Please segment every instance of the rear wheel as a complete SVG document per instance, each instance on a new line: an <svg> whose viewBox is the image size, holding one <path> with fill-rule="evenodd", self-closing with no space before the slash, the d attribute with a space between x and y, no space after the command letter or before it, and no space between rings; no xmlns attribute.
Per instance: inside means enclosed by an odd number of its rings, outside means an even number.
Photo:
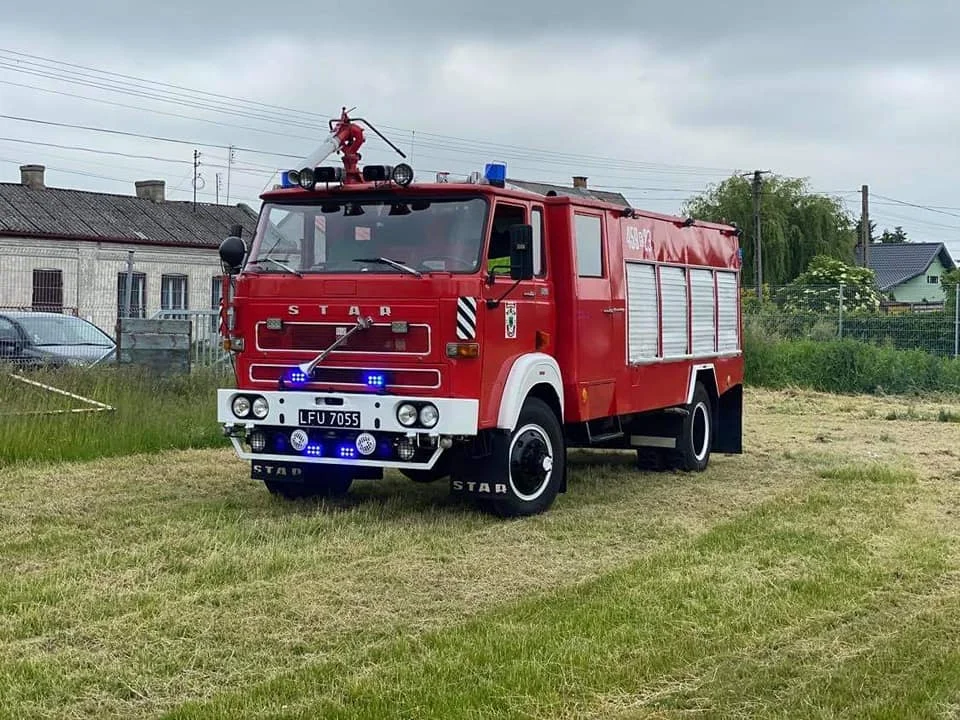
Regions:
<svg viewBox="0 0 960 720"><path fill-rule="evenodd" d="M491 508L496 514L506 517L534 515L543 512L552 505L559 490L565 467L565 449L562 431L559 421L552 409L545 403L537 398L527 398L521 410L515 430L496 445L496 452L506 453L506 496L492 501ZM489 483L503 482L503 477L489 477ZM493 462L491 468L503 468L502 463Z"/></svg>
<svg viewBox="0 0 960 720"><path fill-rule="evenodd" d="M687 471L702 471L707 467L713 442L713 421L712 406L709 394L701 382L696 382L693 399L687 408L688 414L683 420L681 433L673 457L675 467Z"/></svg>

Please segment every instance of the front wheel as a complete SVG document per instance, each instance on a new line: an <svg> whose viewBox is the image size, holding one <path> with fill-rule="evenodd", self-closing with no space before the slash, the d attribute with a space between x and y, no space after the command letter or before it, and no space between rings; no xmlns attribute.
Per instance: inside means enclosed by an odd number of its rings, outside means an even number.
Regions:
<svg viewBox="0 0 960 720"><path fill-rule="evenodd" d="M536 398L527 398L521 410L516 427L509 436L496 444L496 451L506 455L506 496L492 501L492 508L495 513L504 517L527 516L541 513L551 506L557 495L564 475L566 454L561 425L555 413L546 403ZM490 477L490 483L503 483L503 477ZM494 462L492 468L502 468L503 464Z"/></svg>
<svg viewBox="0 0 960 720"><path fill-rule="evenodd" d="M353 481L353 477L341 468L319 465L303 465L302 480L265 480L265 485L270 493L291 500L314 498L331 498L342 497L348 493Z"/></svg>

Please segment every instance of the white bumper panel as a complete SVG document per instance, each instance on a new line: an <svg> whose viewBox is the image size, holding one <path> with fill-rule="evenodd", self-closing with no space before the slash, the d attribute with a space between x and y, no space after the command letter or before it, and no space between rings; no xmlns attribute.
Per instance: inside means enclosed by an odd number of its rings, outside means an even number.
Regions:
<svg viewBox="0 0 960 720"><path fill-rule="evenodd" d="M311 457L301 455L254 453L245 451L239 439L232 436L230 439L239 458L244 460L259 461L274 461L286 463L307 464L318 464L403 469L432 469L442 453L442 449L436 449L430 458L428 462L406 462L393 460L373 459L362 459L362 455L356 458L346 459L325 456Z"/></svg>
<svg viewBox="0 0 960 720"><path fill-rule="evenodd" d="M299 423L300 410L360 412L360 425L341 428L347 431L359 431L427 434L432 435L476 435L478 424L479 401L474 399L461 399L343 393L324 393L304 391L253 391L230 389L218 389L217 413L219 422L253 427L259 425L294 428L301 427ZM430 402L440 411L437 425L429 429L418 427L409 428L400 424L396 416L396 409L405 402ZM254 417L236 418L231 409L232 400L237 394L264 397L269 404L268 415L261 420Z"/></svg>

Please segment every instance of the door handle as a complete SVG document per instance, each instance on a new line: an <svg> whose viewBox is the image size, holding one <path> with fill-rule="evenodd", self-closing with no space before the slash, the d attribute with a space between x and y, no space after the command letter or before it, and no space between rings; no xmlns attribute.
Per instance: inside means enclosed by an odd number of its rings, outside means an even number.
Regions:
<svg viewBox="0 0 960 720"><path fill-rule="evenodd" d="M603 310L604 313L608 314L612 314L621 312L625 312L625 308L621 307L611 307Z"/></svg>
<svg viewBox="0 0 960 720"><path fill-rule="evenodd" d="M527 291L523 292L523 296L526 297L535 297L536 293L532 290Z"/></svg>

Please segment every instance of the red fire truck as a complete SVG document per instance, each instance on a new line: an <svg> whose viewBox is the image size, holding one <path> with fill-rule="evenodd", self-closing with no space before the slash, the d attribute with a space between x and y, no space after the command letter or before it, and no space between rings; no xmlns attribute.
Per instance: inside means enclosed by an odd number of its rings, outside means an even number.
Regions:
<svg viewBox="0 0 960 720"><path fill-rule="evenodd" d="M344 113L332 123L326 154L342 153L342 167L314 165L283 173L280 187L265 193L258 226L249 247L236 231L219 248L225 271L222 331L235 368L236 388L218 389L218 419L239 455L271 492L289 498L344 494L355 479L378 479L390 468L419 483L448 478L452 492L466 494L501 516L529 515L545 511L566 488L568 448L634 449L641 467L703 471L712 452L741 454L743 365L739 294L740 255L737 228L656 214L572 194L538 194L510 186L504 164L494 163L463 181L416 182L409 164L359 166L364 121Z"/></svg>

